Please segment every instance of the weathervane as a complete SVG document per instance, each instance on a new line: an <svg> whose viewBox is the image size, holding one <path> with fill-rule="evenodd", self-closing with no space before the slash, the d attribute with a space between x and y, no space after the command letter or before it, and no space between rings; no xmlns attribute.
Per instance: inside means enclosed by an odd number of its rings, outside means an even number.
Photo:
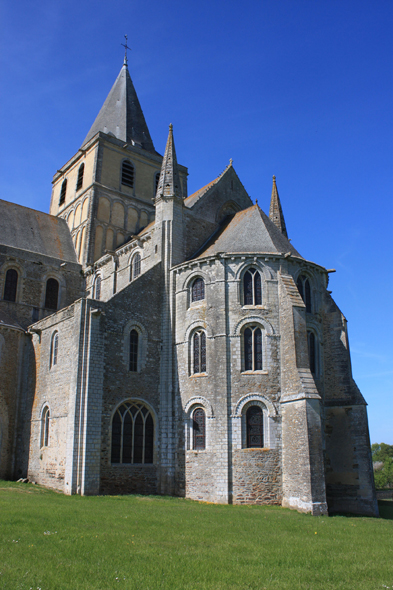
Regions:
<svg viewBox="0 0 393 590"><path fill-rule="evenodd" d="M127 55L127 50L131 50L131 48L127 46L128 36L129 35L125 34L125 44L120 44L125 48L124 65L126 65L128 64Z"/></svg>

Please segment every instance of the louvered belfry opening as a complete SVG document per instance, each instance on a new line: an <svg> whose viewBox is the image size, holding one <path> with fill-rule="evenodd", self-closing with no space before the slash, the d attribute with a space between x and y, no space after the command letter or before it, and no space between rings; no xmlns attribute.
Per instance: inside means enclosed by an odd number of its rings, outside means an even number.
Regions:
<svg viewBox="0 0 393 590"><path fill-rule="evenodd" d="M133 188L134 186L134 168L132 164L129 160L125 160L122 164L122 168L121 183L126 186Z"/></svg>

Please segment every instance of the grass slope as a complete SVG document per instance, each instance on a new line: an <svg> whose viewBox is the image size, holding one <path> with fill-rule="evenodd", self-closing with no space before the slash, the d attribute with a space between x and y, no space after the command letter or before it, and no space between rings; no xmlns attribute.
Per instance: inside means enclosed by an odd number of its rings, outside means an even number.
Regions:
<svg viewBox="0 0 393 590"><path fill-rule="evenodd" d="M109 590L114 588L132 590L277 589L335 589L379 589L393 587L393 502L381 502L382 519L343 516L314 517L277 507L212 505L177 498L132 496L96 497L65 496L30 484L0 482L0 588L10 590Z"/></svg>

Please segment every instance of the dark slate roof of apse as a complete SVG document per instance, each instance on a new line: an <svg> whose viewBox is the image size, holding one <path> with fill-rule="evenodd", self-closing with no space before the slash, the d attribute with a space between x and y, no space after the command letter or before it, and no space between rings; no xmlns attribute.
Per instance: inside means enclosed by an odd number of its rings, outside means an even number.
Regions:
<svg viewBox="0 0 393 590"><path fill-rule="evenodd" d="M36 253L74 263L78 263L71 236L66 220L0 199L0 245L3 245Z"/></svg>
<svg viewBox="0 0 393 590"><path fill-rule="evenodd" d="M129 73L127 65L123 64L120 72L101 109L83 143L82 146L86 144L97 132L101 131L107 134L111 134L117 138L127 143L135 142L135 144L150 152L156 153L136 92Z"/></svg>
<svg viewBox="0 0 393 590"><path fill-rule="evenodd" d="M213 255L220 252L229 253L290 253L296 256L302 257L275 225L259 207L257 204L253 206L241 211L236 214L221 232L214 234L202 252L197 253L197 257L204 257Z"/></svg>

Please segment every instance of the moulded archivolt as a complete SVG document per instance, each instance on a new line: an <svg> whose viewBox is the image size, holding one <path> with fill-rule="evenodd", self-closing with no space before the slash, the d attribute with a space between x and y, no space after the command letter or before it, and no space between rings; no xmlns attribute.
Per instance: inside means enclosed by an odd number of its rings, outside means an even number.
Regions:
<svg viewBox="0 0 393 590"><path fill-rule="evenodd" d="M238 321L233 331L233 336L241 336L241 331L244 326L248 324L258 324L262 326L268 335L273 335L274 331L273 327L269 321L262 317L255 315L245 317Z"/></svg>
<svg viewBox="0 0 393 590"><path fill-rule="evenodd" d="M246 256L246 259L240 263L236 269L234 279L237 280L241 280L245 272L251 267L255 268L260 271L262 275L265 280L269 280L273 278L273 274L270 268L262 263L262 262L258 257L254 256L250 256Z"/></svg>

